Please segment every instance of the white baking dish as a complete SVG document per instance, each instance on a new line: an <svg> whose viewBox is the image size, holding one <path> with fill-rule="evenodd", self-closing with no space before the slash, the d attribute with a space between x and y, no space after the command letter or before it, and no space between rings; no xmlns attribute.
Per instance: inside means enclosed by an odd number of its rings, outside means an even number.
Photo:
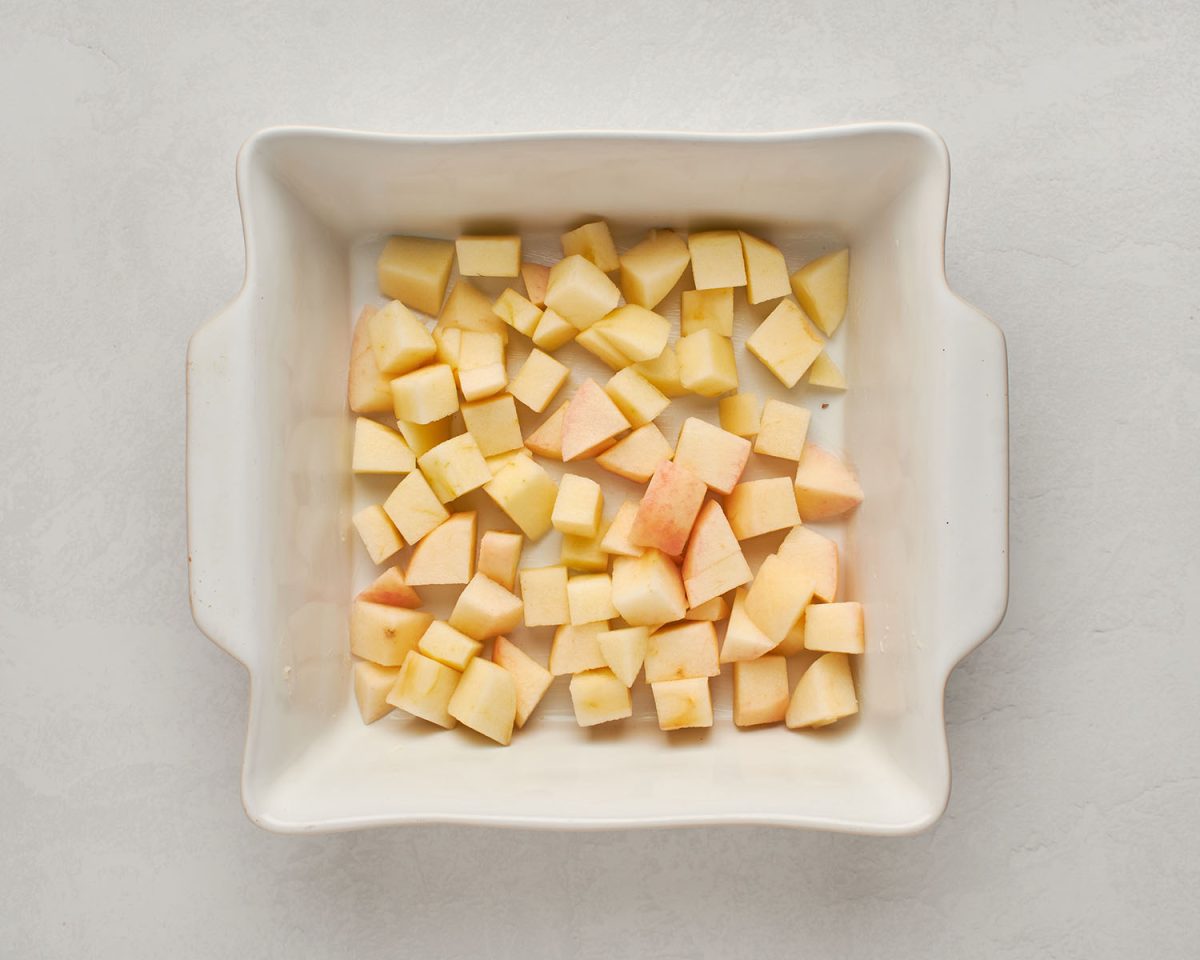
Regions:
<svg viewBox="0 0 1200 960"><path fill-rule="evenodd" d="M471 137L408 137L294 128L266 130L246 143L236 165L248 260L244 287L229 308L194 334L188 352L188 509L191 595L195 620L205 633L248 668L252 687L242 795L252 820L275 831L309 831L431 821L559 827L764 823L885 834L914 832L937 820L949 796L949 770L943 718L943 684L954 665L1001 622L1007 595L1007 410L1005 341L996 326L948 290L942 264L950 167L943 142L928 129L901 123L764 135L574 133ZM370 572L348 524L354 505L382 495L351 483L345 376L352 313L376 292L370 268L381 237L391 232L453 236L463 229L496 226L522 230L534 254L551 255L554 232L588 214L604 215L629 235L650 226L745 225L781 243L791 263L838 240L851 243L853 265L849 314L832 348L853 382L850 392L813 417L815 439L843 448L860 475L867 499L844 530L846 594L866 603L870 644L858 670L863 713L851 723L814 735L778 729L739 731L728 721L728 690L716 686L718 723L712 731L662 735L642 698L633 719L597 732L577 729L559 691L507 750L496 748L465 730L442 733L394 716L364 728L351 699L345 621L349 600ZM746 387L776 394L778 386L738 353ZM604 372L580 351L571 358L581 374Z"/></svg>

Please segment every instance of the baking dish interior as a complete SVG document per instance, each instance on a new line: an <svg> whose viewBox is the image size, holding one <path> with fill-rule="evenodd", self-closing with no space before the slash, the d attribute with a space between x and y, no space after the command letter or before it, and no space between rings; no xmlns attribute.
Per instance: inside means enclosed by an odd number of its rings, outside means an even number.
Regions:
<svg viewBox="0 0 1200 960"><path fill-rule="evenodd" d="M254 370L254 400L246 414L248 471L262 529L254 562L256 643L249 660L253 692L243 791L250 816L273 829L298 830L424 820L575 826L736 821L794 824L887 833L913 830L939 815L948 792L936 603L929 573L938 565L930 475L943 405L936 363L943 320L942 250L947 179L943 147L928 131L898 125L809 135L746 137L580 135L551 137L408 139L309 131L268 131L248 143L238 163L255 321L243 336ZM350 689L345 615L351 598L373 573L349 525L354 508L386 497L389 483L352 482L349 467L352 420L345 406L345 375L352 318L364 301L378 302L372 264L383 237L393 232L452 237L466 230L520 230L532 259L553 259L558 231L590 215L607 217L624 243L651 227L740 226L777 242L792 264L844 242L853 248L848 318L830 348L853 384L844 396L799 393L813 412L812 439L845 451L861 477L867 500L848 523L827 528L843 545L843 594L866 605L869 647L858 668L862 715L834 730L801 734L780 727L742 732L732 726L727 678L714 682L715 728L669 735L658 732L647 687L638 684L633 719L590 731L574 725L563 680L508 749L499 749L463 729L446 732L394 715L366 728L360 723ZM743 388L783 398L783 389L739 349ZM574 345L566 360L577 377L612 374ZM526 565L557 562L557 534L527 552ZM664 432L703 407L686 399L673 403ZM764 313L741 305L736 334L742 339ZM470 499L484 526L501 519L481 496ZM515 638L544 656L550 630ZM777 535L749 545L752 565L782 539ZM448 612L451 592L428 590L435 612ZM581 471L636 493L588 464ZM513 337L510 371L527 350ZM522 417L526 431L543 417Z"/></svg>

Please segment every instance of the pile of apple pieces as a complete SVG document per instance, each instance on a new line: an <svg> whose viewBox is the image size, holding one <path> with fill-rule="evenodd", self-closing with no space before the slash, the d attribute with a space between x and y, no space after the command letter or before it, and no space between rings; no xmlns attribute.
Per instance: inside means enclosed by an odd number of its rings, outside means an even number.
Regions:
<svg viewBox="0 0 1200 960"><path fill-rule="evenodd" d="M407 570L393 565L354 601L350 625L356 694L364 722L372 723L396 707L448 729L459 722L504 745L523 726L557 675L571 674L570 693L578 724L587 726L632 716L630 689L644 670L663 731L713 725L709 679L733 663L734 723L747 727L784 720L792 729L824 726L859 710L847 655L864 652L862 608L837 599L837 544L801 524L840 517L862 502L862 489L840 458L805 441L811 414L800 406L739 392L733 344L733 288L744 286L749 303L780 301L746 341L748 351L790 389L807 373L810 384L844 390L844 379L823 348L845 314L849 261L845 249L817 259L790 275L779 249L738 230L680 236L658 230L619 256L606 223L596 221L562 236L564 258L551 267L522 262L520 237L460 237L457 242L393 236L378 261L379 287L391 303L363 310L353 335L349 403L357 414L353 460L355 473L404 475L387 500L357 513L353 522L374 563L384 563L412 544ZM523 437L515 403L543 413L568 380L570 370L550 354L573 340L617 371L603 387L589 378L528 437ZM606 524L602 488L590 478L568 473L557 483L535 457L568 463L591 459L608 471L647 486L641 502L625 501ZM685 392L718 399L720 426L689 417L673 446L653 421ZM481 488L522 531L477 533L476 513L446 508ZM520 569L524 537L536 542L553 528L563 534L560 565ZM506 638L520 624L556 628L547 667ZM446 622L424 611L415 586L465 584ZM670 347L671 323L654 310L690 266L696 287L681 294L681 339ZM444 297L455 258L460 277L522 277L525 293L508 288L494 302L464 278ZM752 575L740 542L789 529L779 549ZM792 475L740 482L751 453L797 464ZM529 357L510 381L505 348L513 332L533 340ZM820 654L790 691L786 658L803 650ZM370 418L370 414L393 414L398 431ZM412 310L438 316L432 330ZM726 620L722 643L714 625Z"/></svg>

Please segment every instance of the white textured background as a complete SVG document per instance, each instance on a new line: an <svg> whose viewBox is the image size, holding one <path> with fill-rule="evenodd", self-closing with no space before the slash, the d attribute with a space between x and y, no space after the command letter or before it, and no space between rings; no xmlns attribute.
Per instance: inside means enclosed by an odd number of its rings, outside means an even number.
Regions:
<svg viewBox="0 0 1200 960"><path fill-rule="evenodd" d="M1195 2L907 2L737 3L367 2L0 2L0 957L576 957L968 957L1193 958L1200 949L1200 320L1200 20ZM291 122L409 131L497 131L559 127L777 129L864 119L916 119L943 133L955 163L947 267L954 289L995 317L1009 336L1012 402L1012 599L1005 626L951 678L947 708L955 780L949 811L938 827L915 839L883 840L750 829L581 835L427 828L308 838L271 837L244 819L237 794L247 690L244 672L193 629L186 600L182 465L185 339L239 288L243 255L232 175L236 148L256 127Z"/></svg>

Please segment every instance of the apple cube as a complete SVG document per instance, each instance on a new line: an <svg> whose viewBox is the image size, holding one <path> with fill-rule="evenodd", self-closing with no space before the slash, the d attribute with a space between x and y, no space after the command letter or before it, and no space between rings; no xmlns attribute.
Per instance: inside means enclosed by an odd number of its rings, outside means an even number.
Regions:
<svg viewBox="0 0 1200 960"><path fill-rule="evenodd" d="M415 651L409 651L387 698L388 703L422 719L448 729L456 726L456 720L449 712L448 707L460 681L459 672Z"/></svg>
<svg viewBox="0 0 1200 960"><path fill-rule="evenodd" d="M677 624L663 628L651 634L649 638L644 664L646 681L650 683L682 678L717 676L720 672L717 635L712 622L698 621Z"/></svg>
<svg viewBox="0 0 1200 960"><path fill-rule="evenodd" d="M729 663L755 659L771 652L778 644L765 634L750 618L745 609L746 590L740 588L736 591L734 601L725 633L720 655L720 663Z"/></svg>
<svg viewBox="0 0 1200 960"><path fill-rule="evenodd" d="M357 600L352 604L349 625L350 649L354 655L385 666L400 666L408 652L416 649L417 643L433 619L431 614L421 611Z"/></svg>
<svg viewBox="0 0 1200 960"><path fill-rule="evenodd" d="M360 511L353 516L353 524L372 561L377 564L381 564L403 548L405 541L382 506L374 505Z"/></svg>
<svg viewBox="0 0 1200 960"><path fill-rule="evenodd" d="M672 447L655 424L646 423L612 446L597 455L595 459L598 465L611 472L639 483L647 482L659 465L670 460L674 454Z"/></svg>
<svg viewBox="0 0 1200 960"><path fill-rule="evenodd" d="M713 567L729 556L742 554L741 547L719 502L707 501L696 518L680 571L685 580Z"/></svg>
<svg viewBox="0 0 1200 960"><path fill-rule="evenodd" d="M725 506L730 524L736 537L740 540L749 539L770 532L795 526L800 520L792 485L788 478L767 478L738 484L725 500Z"/></svg>
<svg viewBox="0 0 1200 960"><path fill-rule="evenodd" d="M399 300L393 300L373 315L368 322L368 331L377 366L381 373L391 376L396 376L414 370L436 355L437 347L432 336L423 324Z"/></svg>
<svg viewBox="0 0 1200 960"><path fill-rule="evenodd" d="M455 242L460 276L468 277L472 276L495 277L515 277L520 273L521 257L521 240L519 236L509 235L505 236L462 236Z"/></svg>
<svg viewBox="0 0 1200 960"><path fill-rule="evenodd" d="M588 379L583 381L568 405L563 423L562 450L563 461L567 462L592 456L609 445L620 434L629 428L630 424L612 400L594 380Z"/></svg>
<svg viewBox="0 0 1200 960"><path fill-rule="evenodd" d="M395 414L398 420L419 424L428 424L451 415L459 409L458 389L452 368L446 364L435 364L412 371L392 380L391 384Z"/></svg>
<svg viewBox="0 0 1200 960"><path fill-rule="evenodd" d="M444 504L481 487L493 479L474 436L470 433L464 433L443 442L418 458L418 465L435 493Z"/></svg>
<svg viewBox="0 0 1200 960"><path fill-rule="evenodd" d="M438 362L446 364L457 370L459 366L461 355L461 346L463 330L455 327L435 328L432 334L437 347L436 355Z"/></svg>
<svg viewBox="0 0 1200 960"><path fill-rule="evenodd" d="M447 241L426 238L395 236L388 240L377 262L377 277L379 289L383 295L432 316L439 312L454 261L454 244Z"/></svg>
<svg viewBox="0 0 1200 960"><path fill-rule="evenodd" d="M578 329L554 310L548 308L543 311L532 336L533 343L543 351L554 351L577 337Z"/></svg>
<svg viewBox="0 0 1200 960"><path fill-rule="evenodd" d="M649 628L642 626L609 631L599 634L598 643L602 654L608 666L627 688L632 686L642 668L648 644Z"/></svg>
<svg viewBox="0 0 1200 960"><path fill-rule="evenodd" d="M630 541L629 536L637 510L637 504L631 501L627 501L622 504L600 543L600 548L604 553L632 557L641 556L644 551L642 547L635 545Z"/></svg>
<svg viewBox="0 0 1200 960"><path fill-rule="evenodd" d="M462 633L443 621L435 620L430 625L419 641L417 647L419 653L459 672L464 671L471 659L479 654L483 647L482 643Z"/></svg>
<svg viewBox="0 0 1200 960"><path fill-rule="evenodd" d="M507 342L508 336L506 327L493 311L492 302L485 294L467 280L460 280L454 286L438 318L434 333L436 339L439 330L447 333L450 328L460 328L466 330L495 333Z"/></svg>
<svg viewBox="0 0 1200 960"><path fill-rule="evenodd" d="M355 325L352 338L347 393L349 408L356 413L369 413L390 412L393 408L390 380L379 371L371 345L367 324L377 309L371 306L364 306Z"/></svg>
<svg viewBox="0 0 1200 960"><path fill-rule="evenodd" d="M383 509L397 529L407 542L415 543L446 520L449 514L421 472L415 470L401 481L383 504Z"/></svg>
<svg viewBox="0 0 1200 960"><path fill-rule="evenodd" d="M516 710L515 721L518 728L522 728L553 682L553 676L547 669L510 641L502 636L496 638L492 656L494 662L509 672L513 679L516 696Z"/></svg>
<svg viewBox="0 0 1200 960"><path fill-rule="evenodd" d="M739 387L732 343L729 338L723 337L710 330L701 330L679 340L676 346L679 361L680 381L684 389L708 397L715 397Z"/></svg>
<svg viewBox="0 0 1200 960"><path fill-rule="evenodd" d="M617 307L620 297L620 291L608 276L594 264L580 255L569 255L551 268L545 299L546 307L554 310L580 330L584 330Z"/></svg>
<svg viewBox="0 0 1200 960"><path fill-rule="evenodd" d="M507 381L507 373L503 364L496 363L481 367L460 370L458 378L459 388L465 400L472 401L479 400L493 396L505 388Z"/></svg>
<svg viewBox="0 0 1200 960"><path fill-rule="evenodd" d="M826 352L822 352L816 359L810 367L808 381L810 385L820 387L839 390L846 390L847 382L843 373Z"/></svg>
<svg viewBox="0 0 1200 960"><path fill-rule="evenodd" d="M524 442L514 399L509 393L465 404L460 408L466 429L475 440L478 450L485 458L523 448Z"/></svg>
<svg viewBox="0 0 1200 960"><path fill-rule="evenodd" d="M783 253L776 246L742 231L740 235L747 279L747 300L751 305L786 296L790 291L789 278Z"/></svg>
<svg viewBox="0 0 1200 960"><path fill-rule="evenodd" d="M511 591L515 584L524 538L521 534L502 531L491 530L484 533L480 540L476 567L479 572Z"/></svg>
<svg viewBox="0 0 1200 960"><path fill-rule="evenodd" d="M669 461L659 465L650 480L631 529L630 538L637 545L657 548L670 556L679 556L683 551L704 499L707 488L703 481L685 467Z"/></svg>
<svg viewBox="0 0 1200 960"><path fill-rule="evenodd" d="M571 679L569 687L577 723L583 728L601 723L632 716L632 701L629 689L609 668L603 667L575 674Z"/></svg>
<svg viewBox="0 0 1200 960"><path fill-rule="evenodd" d="M508 392L532 411L542 413L569 377L569 369L563 364L539 349L533 349L508 387Z"/></svg>
<svg viewBox="0 0 1200 960"><path fill-rule="evenodd" d="M500 366L503 370L505 363L505 339L500 333L489 331L462 330L459 336L460 344L457 365L460 376L463 372Z"/></svg>
<svg viewBox="0 0 1200 960"><path fill-rule="evenodd" d="M418 593L407 584L399 567L394 566L386 570L375 579L372 584L358 594L356 599L376 603L414 609L422 606L422 601Z"/></svg>
<svg viewBox="0 0 1200 960"><path fill-rule="evenodd" d="M797 565L777 555L770 555L763 562L745 597L745 612L757 627L776 644L782 642L809 604L812 594L812 582Z"/></svg>
<svg viewBox="0 0 1200 960"><path fill-rule="evenodd" d="M618 371L603 388L632 427L638 427L648 424L658 416L669 406L670 400L631 367Z"/></svg>
<svg viewBox="0 0 1200 960"><path fill-rule="evenodd" d="M364 724L370 724L391 712L393 708L387 701L387 697L400 671L399 667L386 667L364 660L359 660L353 664L353 683L356 700Z"/></svg>
<svg viewBox="0 0 1200 960"><path fill-rule="evenodd" d="M671 324L666 318L646 308L631 304L617 308L595 323L593 329L632 362L650 361L658 357L666 347L670 334Z"/></svg>
<svg viewBox="0 0 1200 960"><path fill-rule="evenodd" d="M477 572L458 597L449 619L449 625L479 641L511 632L522 620L522 601L502 586Z"/></svg>
<svg viewBox="0 0 1200 960"><path fill-rule="evenodd" d="M473 730L503 745L510 744L517 711L516 687L512 674L502 666L477 656L468 665L450 699L447 709L449 715Z"/></svg>
<svg viewBox="0 0 1200 960"><path fill-rule="evenodd" d="M687 243L671 230L652 230L649 235L619 258L621 273L621 288L627 302L651 309L658 305L675 286L691 261Z"/></svg>
<svg viewBox="0 0 1200 960"><path fill-rule="evenodd" d="M634 369L668 398L682 396L687 392L681 383L678 355L675 347L668 345L656 359L635 364Z"/></svg>
<svg viewBox="0 0 1200 960"><path fill-rule="evenodd" d="M484 487L485 492L518 526L530 540L539 540L551 527L551 518L557 494L557 486L546 471L531 458L519 457L500 470Z"/></svg>
<svg viewBox="0 0 1200 960"><path fill-rule="evenodd" d="M699 418L691 417L684 422L676 447L674 462L686 468L713 490L722 494L729 494L738 483L751 453L751 442Z"/></svg>
<svg viewBox="0 0 1200 960"><path fill-rule="evenodd" d="M723 596L718 595L696 606L690 608L685 615L686 620L695 621L718 622L727 618L730 613L730 606Z"/></svg>
<svg viewBox="0 0 1200 960"><path fill-rule="evenodd" d="M526 438L525 447L530 451L545 458L561 461L562 457L562 432L569 401L563 403L560 407Z"/></svg>
<svg viewBox="0 0 1200 960"><path fill-rule="evenodd" d="M523 447L517 450L513 450L487 457L484 457L492 476L495 477L500 470L514 459L519 458L530 458L532 455L529 450Z"/></svg>
<svg viewBox="0 0 1200 960"><path fill-rule="evenodd" d="M783 720L787 711L790 695L786 657L770 655L753 660L735 662L733 666L733 715L735 726L744 727L777 722Z"/></svg>
<svg viewBox="0 0 1200 960"><path fill-rule="evenodd" d="M754 452L775 457L796 461L800 459L812 414L806 409L770 398L764 405L760 429L754 444Z"/></svg>
<svg viewBox="0 0 1200 960"><path fill-rule="evenodd" d="M597 357L613 370L620 370L630 365L632 361L622 353L599 331L591 327L577 334L575 338L576 343Z"/></svg>
<svg viewBox="0 0 1200 960"><path fill-rule="evenodd" d="M543 311L512 288L507 288L493 304L493 312L506 324L524 335L532 337L542 316Z"/></svg>
<svg viewBox="0 0 1200 960"><path fill-rule="evenodd" d="M812 663L799 680L791 698L785 717L788 728L821 727L858 712L858 705L848 658L845 653L826 653Z"/></svg>
<svg viewBox="0 0 1200 960"><path fill-rule="evenodd" d="M418 424L398 419L398 429L416 457L419 457L435 446L450 438L451 432L451 423L450 416L427 424Z"/></svg>
<svg viewBox="0 0 1200 960"><path fill-rule="evenodd" d="M785 299L781 301L746 341L746 348L775 375L778 380L790 389L794 387L823 349L825 344L802 310L794 301Z"/></svg>
<svg viewBox="0 0 1200 960"><path fill-rule="evenodd" d="M608 273L618 269L620 262L609 226L604 220L585 224L569 232L562 234L561 241L564 256L580 255L592 263L603 272Z"/></svg>
<svg viewBox="0 0 1200 960"><path fill-rule="evenodd" d="M838 548L835 542L803 526L796 526L791 530L778 549L778 555L799 565L814 582L814 597L827 604L835 600L838 581Z"/></svg>
<svg viewBox="0 0 1200 960"><path fill-rule="evenodd" d="M721 399L718 404L720 424L722 429L737 436L744 437L754 437L759 431L761 422L762 402L756 394L738 393Z"/></svg>
<svg viewBox="0 0 1200 960"><path fill-rule="evenodd" d="M599 529L603 507L603 495L600 487L594 480L572 474L563 474L551 518L552 525L561 532L583 537L594 537Z"/></svg>
<svg viewBox="0 0 1200 960"><path fill-rule="evenodd" d="M521 276L526 289L526 298L540 308L545 306L545 295L548 283L550 267L546 265L529 262L522 262L520 270Z"/></svg>
<svg viewBox="0 0 1200 960"><path fill-rule="evenodd" d="M817 651L862 654L865 648L862 605L856 602L813 604L806 609L805 638L805 649Z"/></svg>
<svg viewBox="0 0 1200 960"><path fill-rule="evenodd" d="M688 241L695 289L700 290L729 287L746 286L746 271L739 232L732 230L716 230L689 234Z"/></svg>
<svg viewBox="0 0 1200 960"><path fill-rule="evenodd" d="M863 491L858 481L850 470L839 458L825 450L812 444L806 444L799 460L794 485L795 496L800 516L805 522L815 522L834 518L846 513L858 506L863 501Z"/></svg>
<svg viewBox="0 0 1200 960"><path fill-rule="evenodd" d="M688 728L704 728L713 726L712 704L708 678L699 677L656 682L651 685L660 729L666 731Z"/></svg>
<svg viewBox="0 0 1200 960"><path fill-rule="evenodd" d="M415 544L405 576L406 583L414 585L441 584L467 584L473 576L477 519L476 512L455 513Z"/></svg>
<svg viewBox="0 0 1200 960"><path fill-rule="evenodd" d="M787 657L797 655L805 650L805 627L806 613L803 613L798 619L780 643L775 646L771 653Z"/></svg>
<svg viewBox="0 0 1200 960"><path fill-rule="evenodd" d="M612 581L608 573L596 573L571 577L567 583L567 592L570 621L572 625L578 625L613 619L619 615L612 602Z"/></svg>
<svg viewBox="0 0 1200 960"><path fill-rule="evenodd" d="M567 534L563 534L560 555L560 562L572 570L591 573L601 573L607 571L609 562L609 555L601 549L600 544L602 539L607 532L607 525L602 521L596 535L589 537Z"/></svg>
<svg viewBox="0 0 1200 960"><path fill-rule="evenodd" d="M818 258L800 268L791 277L792 290L805 310L827 336L832 336L844 317L848 297L849 249L842 249Z"/></svg>
<svg viewBox="0 0 1200 960"><path fill-rule="evenodd" d="M742 553L739 552L723 559L714 565L691 577L684 579L685 590L691 604L701 604L721 595L736 587L749 582L752 578L750 569Z"/></svg>
<svg viewBox="0 0 1200 960"><path fill-rule="evenodd" d="M524 623L529 627L567 624L570 620L567 592L568 574L566 566L539 567L519 570L519 576L524 607Z"/></svg>
<svg viewBox="0 0 1200 960"><path fill-rule="evenodd" d="M623 619L631 626L653 626L678 620L684 616L687 608L682 580L678 569L670 558L657 549L648 549L639 557L616 556L613 561L612 584L613 603Z"/></svg>
<svg viewBox="0 0 1200 960"><path fill-rule="evenodd" d="M599 637L608 630L608 624L605 620L592 623L560 626L555 632L549 658L549 672L556 676L576 673L605 666L605 661L599 646Z"/></svg>
<svg viewBox="0 0 1200 960"><path fill-rule="evenodd" d="M733 333L734 305L732 287L707 290L684 291L681 296L680 319L681 335L686 336L706 329L725 337L731 337Z"/></svg>

